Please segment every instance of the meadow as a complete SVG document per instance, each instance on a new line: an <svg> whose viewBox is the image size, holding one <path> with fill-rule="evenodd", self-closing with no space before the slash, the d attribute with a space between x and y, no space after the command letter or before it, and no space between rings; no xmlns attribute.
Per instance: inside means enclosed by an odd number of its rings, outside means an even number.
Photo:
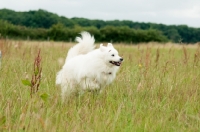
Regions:
<svg viewBox="0 0 200 132"><path fill-rule="evenodd" d="M102 94L98 94L93 92L86 92L82 96L76 95L72 96L68 102L62 103L60 95L60 89L55 83L56 72L58 72L62 66L62 61L66 56L68 50L74 43L54 42L20 41L4 40L0 40L0 49L2 53L0 72L0 131L14 131L61 132L69 131L88 132L146 132L192 132L200 130L200 48L199 44L191 45L165 44L157 44L153 43L133 45L117 44L115 46L119 53L125 60L121 66L120 70L117 74L115 81L104 90ZM33 70L34 60L37 55L40 49L42 73L40 85L38 91L30 96L30 87L23 84L21 80L26 79L31 80L34 71Z"/></svg>

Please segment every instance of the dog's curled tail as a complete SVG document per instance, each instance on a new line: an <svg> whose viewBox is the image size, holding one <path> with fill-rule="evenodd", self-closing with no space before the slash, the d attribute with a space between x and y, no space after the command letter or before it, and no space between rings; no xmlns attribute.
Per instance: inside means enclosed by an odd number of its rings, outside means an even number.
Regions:
<svg viewBox="0 0 200 132"><path fill-rule="evenodd" d="M80 33L81 35L81 37L76 37L76 39L75 39L78 43L69 50L68 53L66 60L67 61L72 58L81 54L86 54L91 51L95 48L94 44L95 40L93 36L89 35L91 34L85 31Z"/></svg>
<svg viewBox="0 0 200 132"><path fill-rule="evenodd" d="M81 54L86 54L91 51L95 48L94 44L95 40L93 36L90 35L90 33L84 31L84 32L79 33L81 34L81 37L76 37L76 39L75 39L78 43L69 50L68 53L67 57L65 61L66 62L70 59ZM60 85L62 80L61 81L62 77L62 71L63 73L62 69L57 73L56 80L56 85Z"/></svg>

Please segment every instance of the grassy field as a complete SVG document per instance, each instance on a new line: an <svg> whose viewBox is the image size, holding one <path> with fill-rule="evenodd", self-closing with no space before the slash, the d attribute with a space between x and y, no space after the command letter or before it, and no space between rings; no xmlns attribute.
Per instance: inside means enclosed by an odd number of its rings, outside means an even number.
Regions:
<svg viewBox="0 0 200 132"><path fill-rule="evenodd" d="M115 45L125 60L122 65L114 82L106 88L104 92L98 95L91 92L87 92L82 96L72 96L69 101L62 104L59 87L55 86L55 80L56 72L60 70L61 66L61 60L66 57L67 51L72 44L67 43L49 42L12 41L0 40L0 49L2 53L0 73L0 131L13 131L62 132L66 131L91 132L130 132L145 132L172 132L194 132L200 130L200 47L197 45L158 44L122 45ZM23 85L21 80L26 79L31 80L33 73L33 66L34 60L40 48L41 54L42 77L39 91L30 98L30 87Z"/></svg>

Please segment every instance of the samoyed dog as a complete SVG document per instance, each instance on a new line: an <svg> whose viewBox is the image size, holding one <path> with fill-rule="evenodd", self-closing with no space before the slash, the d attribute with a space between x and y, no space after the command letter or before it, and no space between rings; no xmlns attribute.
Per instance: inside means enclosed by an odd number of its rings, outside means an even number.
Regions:
<svg viewBox="0 0 200 132"><path fill-rule="evenodd" d="M104 45L102 43L98 49L93 49L95 48L94 44L95 40L93 36L92 36L87 32L82 32L80 37L76 37L76 41L79 42L69 50L66 58L65 63L62 68L57 74L56 80L56 84L61 86L61 93L62 99L74 92L78 92L77 91L81 92L85 90L97 90L101 91L105 86L109 84L115 79L116 75L117 72L123 60L123 58L118 55L118 51L114 48L112 44L110 43L109 42L107 46L102 46Z"/></svg>

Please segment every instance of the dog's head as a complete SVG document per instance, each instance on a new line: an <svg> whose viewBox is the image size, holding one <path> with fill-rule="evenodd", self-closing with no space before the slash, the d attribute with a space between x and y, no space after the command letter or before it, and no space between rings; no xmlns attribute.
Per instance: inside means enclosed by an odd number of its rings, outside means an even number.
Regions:
<svg viewBox="0 0 200 132"><path fill-rule="evenodd" d="M103 44L100 44L100 51L104 53L104 58L106 63L110 66L120 66L123 60L123 58L118 55L118 51L115 49L111 43L108 43L107 47L103 46Z"/></svg>

